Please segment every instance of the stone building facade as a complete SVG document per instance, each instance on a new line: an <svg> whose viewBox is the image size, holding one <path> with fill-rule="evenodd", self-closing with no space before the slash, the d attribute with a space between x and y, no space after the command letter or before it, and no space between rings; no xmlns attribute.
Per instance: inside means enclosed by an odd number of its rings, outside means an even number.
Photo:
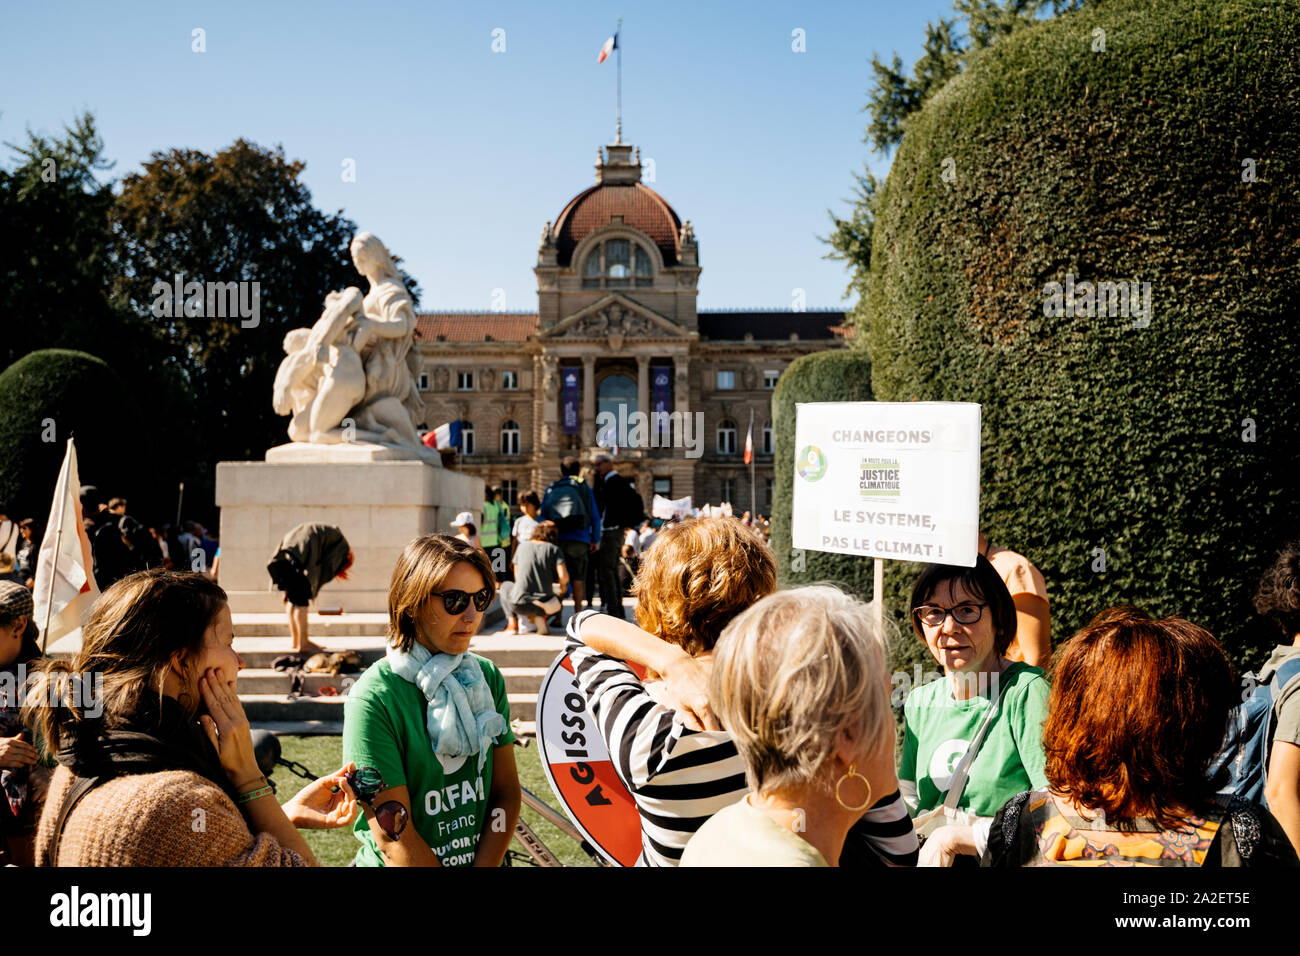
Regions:
<svg viewBox="0 0 1300 956"><path fill-rule="evenodd" d="M745 439L752 415L755 458L753 499L759 513L770 514L772 486L771 392L785 366L803 354L844 346L842 311L698 311L696 305L701 268L699 244L692 229L659 194L642 183L639 151L617 141L598 153L595 185L573 197L543 230L537 257L538 311L534 313L426 313L419 316L417 341L426 369L420 380L428 428L461 419L464 431L460 453L444 453L444 463L506 488L511 505L517 491L542 490L558 476L559 459L572 453L587 461L602 451L613 454L620 473L635 480L649 510L652 495L691 496L696 505L730 501L738 513L751 507L750 468L743 463ZM668 413L658 423L632 414Z"/></svg>

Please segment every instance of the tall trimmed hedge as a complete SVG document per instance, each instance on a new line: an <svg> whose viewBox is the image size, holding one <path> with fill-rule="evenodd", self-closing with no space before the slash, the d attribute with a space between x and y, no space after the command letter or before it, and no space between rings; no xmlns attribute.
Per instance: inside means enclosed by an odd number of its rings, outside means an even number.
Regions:
<svg viewBox="0 0 1300 956"><path fill-rule="evenodd" d="M1068 14L1008 37L983 53L911 119L876 204L871 274L857 341L869 350L877 399L973 401L983 404L981 525L994 542L1027 554L1046 576L1058 644L1105 606L1122 602L1187 617L1219 635L1238 664L1255 663L1276 635L1261 626L1249 604L1257 579L1283 541L1300 535L1300 176L1300 15L1292 5L1234 0L1113 0ZM1130 315L1045 315L1046 288L1069 274L1077 281L1150 282L1152 310L1147 325ZM792 379L779 395L785 402L846 397L857 384L822 391ZM890 598L896 615L916 566L887 562Z"/></svg>
<svg viewBox="0 0 1300 956"><path fill-rule="evenodd" d="M129 392L129 386L105 361L82 351L52 349L30 353L0 373L0 501L6 502L11 518L32 517L43 527L51 506L51 498L70 434L75 440L81 482L97 485L105 495L128 496L131 513L146 519L170 476L168 447L158 447L158 431L150 425L157 410L146 411ZM174 507L174 491L167 500Z"/></svg>

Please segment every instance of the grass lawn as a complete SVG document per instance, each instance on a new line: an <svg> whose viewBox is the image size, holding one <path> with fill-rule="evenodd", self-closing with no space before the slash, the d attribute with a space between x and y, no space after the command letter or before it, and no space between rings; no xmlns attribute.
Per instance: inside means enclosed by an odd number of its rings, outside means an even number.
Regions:
<svg viewBox="0 0 1300 956"><path fill-rule="evenodd" d="M300 763L316 774L324 775L342 766L342 739L338 736L281 736L282 758ZM349 826L335 830L305 830L301 831L322 866L345 866L354 857L358 844ZM566 866L594 866L592 862L579 847L525 806L522 817L547 846ZM546 781L535 745L524 748L514 748L521 785L558 810L558 803ZM284 768L277 768L273 776L277 786L277 797L282 804L308 783ZM519 849L518 842L512 842L512 848Z"/></svg>

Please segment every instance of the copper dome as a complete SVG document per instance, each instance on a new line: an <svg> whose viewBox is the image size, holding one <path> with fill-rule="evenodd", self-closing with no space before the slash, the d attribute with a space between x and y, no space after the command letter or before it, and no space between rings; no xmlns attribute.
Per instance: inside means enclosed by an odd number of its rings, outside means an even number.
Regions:
<svg viewBox="0 0 1300 956"><path fill-rule="evenodd" d="M571 266L573 252L582 239L599 228L609 225L613 216L622 216L622 223L646 234L661 252L666 267L678 264L678 241L682 222L675 211L658 193L639 182L627 184L599 184L580 193L569 202L557 218L554 232L557 251L557 266L566 267Z"/></svg>

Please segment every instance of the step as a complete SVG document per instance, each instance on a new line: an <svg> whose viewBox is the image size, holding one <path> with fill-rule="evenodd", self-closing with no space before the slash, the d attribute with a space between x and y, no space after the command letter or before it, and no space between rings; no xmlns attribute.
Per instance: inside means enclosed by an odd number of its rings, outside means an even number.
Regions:
<svg viewBox="0 0 1300 956"><path fill-rule="evenodd" d="M476 636L471 640L470 650L490 659L500 667L549 667L565 646L563 638L555 634L548 636L506 634L500 631ZM259 669L270 668L276 658L293 652L288 637L257 637L235 637L234 648L243 659L247 668ZM387 645L385 638L368 636L321 637L315 641L328 652L356 650L366 666L383 658Z"/></svg>
<svg viewBox="0 0 1300 956"><path fill-rule="evenodd" d="M247 668L259 669L270 668L275 658L292 653L292 647L287 634L283 636L235 637L234 648L244 661ZM360 654L364 666L383 658L387 644L385 636L340 635L325 637L313 636L313 641L329 652L353 650Z"/></svg>
<svg viewBox="0 0 1300 956"><path fill-rule="evenodd" d="M319 639L343 636L376 636L382 638L387 635L388 615L383 613L346 613L339 615L324 615L308 613L308 634L314 643L324 643ZM281 637L287 641L290 632L286 613L238 613L232 615L235 637Z"/></svg>
<svg viewBox="0 0 1300 956"><path fill-rule="evenodd" d="M342 722L344 697L302 697L291 700L284 694L241 694L240 699L250 724L262 726L270 722L303 721L319 721ZM507 693L512 718L529 721L535 720L536 711L536 694Z"/></svg>

